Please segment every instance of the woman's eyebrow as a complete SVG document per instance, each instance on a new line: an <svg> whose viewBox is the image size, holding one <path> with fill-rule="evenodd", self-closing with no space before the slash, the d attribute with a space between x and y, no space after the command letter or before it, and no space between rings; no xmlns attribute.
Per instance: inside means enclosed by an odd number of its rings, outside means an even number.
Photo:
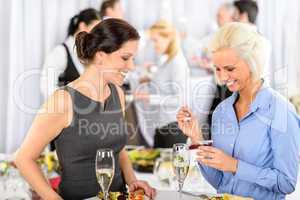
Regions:
<svg viewBox="0 0 300 200"><path fill-rule="evenodd" d="M124 55L127 56L132 56L134 54L127 52L124 52L120 54L123 54L124 57Z"/></svg>
<svg viewBox="0 0 300 200"><path fill-rule="evenodd" d="M213 65L215 69L216 68L221 67L226 69L235 67L234 64L229 64L227 65L221 66Z"/></svg>
<svg viewBox="0 0 300 200"><path fill-rule="evenodd" d="M226 69L230 68L234 68L236 67L232 64L233 65L226 65L222 67Z"/></svg>

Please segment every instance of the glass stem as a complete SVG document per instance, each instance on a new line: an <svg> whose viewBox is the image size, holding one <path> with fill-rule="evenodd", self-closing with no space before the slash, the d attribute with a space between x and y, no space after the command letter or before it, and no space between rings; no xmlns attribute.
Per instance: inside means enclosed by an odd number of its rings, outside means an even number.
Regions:
<svg viewBox="0 0 300 200"><path fill-rule="evenodd" d="M108 200L108 191L105 191L104 194L104 200Z"/></svg>
<svg viewBox="0 0 300 200"><path fill-rule="evenodd" d="M182 194L183 182L179 182L179 198L182 199Z"/></svg>

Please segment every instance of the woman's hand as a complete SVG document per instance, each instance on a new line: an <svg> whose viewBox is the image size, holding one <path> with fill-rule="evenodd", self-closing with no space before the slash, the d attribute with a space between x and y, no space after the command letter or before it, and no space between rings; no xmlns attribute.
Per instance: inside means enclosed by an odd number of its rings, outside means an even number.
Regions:
<svg viewBox="0 0 300 200"><path fill-rule="evenodd" d="M129 184L129 191L132 192L136 191L136 190L140 189L144 190L145 194L151 199L155 199L154 198L156 195L156 190L153 188L145 181L136 180Z"/></svg>
<svg viewBox="0 0 300 200"><path fill-rule="evenodd" d="M139 82L141 84L148 83L152 80L148 77L146 76L141 78L140 77Z"/></svg>
<svg viewBox="0 0 300 200"><path fill-rule="evenodd" d="M212 64L211 60L205 57L194 56L191 58L192 62L193 62L198 66L201 68L206 70L210 72L213 72Z"/></svg>
<svg viewBox="0 0 300 200"><path fill-rule="evenodd" d="M201 146L198 148L199 150L197 153L197 159L201 164L220 170L220 171L229 172L235 173L237 170L238 160L228 155L221 150L214 147L208 146Z"/></svg>
<svg viewBox="0 0 300 200"><path fill-rule="evenodd" d="M133 95L135 100L144 101L142 102L149 103L150 101L150 94L147 92L140 91L136 91Z"/></svg>
<svg viewBox="0 0 300 200"><path fill-rule="evenodd" d="M200 129L199 126L197 118L196 118L187 106L183 106L179 111L177 115L177 120L179 128L183 131L182 132L192 140L192 143L198 143L196 142L202 139L202 134Z"/></svg>

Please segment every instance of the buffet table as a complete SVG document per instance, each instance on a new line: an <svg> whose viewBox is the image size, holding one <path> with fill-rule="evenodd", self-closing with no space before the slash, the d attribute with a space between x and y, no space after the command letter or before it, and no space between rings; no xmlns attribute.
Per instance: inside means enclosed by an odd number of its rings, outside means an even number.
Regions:
<svg viewBox="0 0 300 200"><path fill-rule="evenodd" d="M163 200L170 199L174 200L179 199L179 195L178 192L174 192L177 191L173 189L165 186L161 186L156 177L152 174L139 173L137 172L136 174L140 179L148 181L151 185L157 189L157 200ZM195 186L195 185L190 188L189 189L189 185L193 183L189 183L184 186L183 190L185 191L189 191L195 193L204 192L202 193L211 194L216 194L216 190L211 186L209 184L203 177L201 178L200 179L200 184L199 183ZM298 179L296 189L292 194L288 195L287 194L286 200L299 200L300 198L300 177L298 176ZM197 199L199 200L199 197L195 197L188 195L183 195L183 200L190 200ZM201 187L196 188L199 184L200 186ZM299 174L300 174L300 169L299 171L298 175Z"/></svg>
<svg viewBox="0 0 300 200"><path fill-rule="evenodd" d="M155 199L156 200L164 200L168 199L173 200L179 200L179 194L176 190L171 187L162 186L158 181L156 177L152 174L142 173L136 172L137 177L141 179L141 180L145 180L149 182L151 185L157 189L157 195ZM216 194L216 191L203 179L201 184L202 186L196 190L192 191L191 190L191 188L188 188L189 183L184 186L183 191L190 191L195 194L199 194L199 192L203 193L210 195L211 194ZM296 189L296 191L290 195L287 195L286 200L299 200L300 194L300 178L298 178L298 183ZM202 199L200 197L196 197L191 195L183 194L182 196L182 200L198 200ZM99 199L95 197L90 199L88 200L95 200ZM195 186L191 187L195 189Z"/></svg>
<svg viewBox="0 0 300 200"><path fill-rule="evenodd" d="M0 200L11 199L19 199L28 200L32 199L32 194L29 186L20 175L17 169L12 168L10 171L9 176L5 178L0 175ZM153 187L157 190L156 200L163 200L170 199L174 200L179 199L179 194L177 191L177 182L174 180L167 183L160 181L157 174L149 173L144 173L135 171L136 175L139 180L145 180ZM209 195L212 194L216 194L216 190L205 180L197 168L194 162L192 160L190 167L189 173L186 179L184 184L183 191L187 193L198 194L205 194ZM299 200L300 194L300 177L299 175L295 192L287 196L285 200ZM200 198L189 195L183 194L182 196L182 200L191 200L195 199L199 200ZM96 200L99 198L95 197L89 200ZM167 174L170 170L168 169L165 173ZM46 173L45 169L42 170ZM300 175L300 169L299 172Z"/></svg>

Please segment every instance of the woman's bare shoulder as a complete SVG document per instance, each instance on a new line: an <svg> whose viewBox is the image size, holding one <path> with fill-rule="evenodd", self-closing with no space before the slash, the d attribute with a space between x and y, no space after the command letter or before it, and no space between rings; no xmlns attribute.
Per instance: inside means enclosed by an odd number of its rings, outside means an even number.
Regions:
<svg viewBox="0 0 300 200"><path fill-rule="evenodd" d="M42 114L50 118L62 119L64 126L68 126L71 122L72 117L72 99L70 93L67 91L62 89L58 89L50 96L42 106L38 114L40 115Z"/></svg>

